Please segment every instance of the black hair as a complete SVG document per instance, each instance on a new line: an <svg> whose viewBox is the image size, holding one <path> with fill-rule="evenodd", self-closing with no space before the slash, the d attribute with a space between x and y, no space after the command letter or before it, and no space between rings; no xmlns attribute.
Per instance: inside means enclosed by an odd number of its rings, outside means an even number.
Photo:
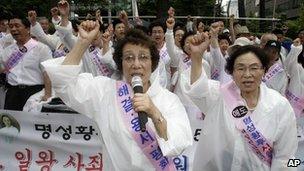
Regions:
<svg viewBox="0 0 304 171"><path fill-rule="evenodd" d="M13 13L10 17L9 19L11 20L14 19L20 19L22 23L26 28L30 28L31 25L27 18L23 15L18 13Z"/></svg>
<svg viewBox="0 0 304 171"><path fill-rule="evenodd" d="M173 35L175 35L175 32L179 30L181 30L185 32L186 32L186 30L184 26L185 25L175 25L173 31Z"/></svg>
<svg viewBox="0 0 304 171"><path fill-rule="evenodd" d="M187 54L184 48L186 39L187 37L195 35L196 34L192 31L188 31L187 33L186 31L182 38L180 44L182 49L185 54Z"/></svg>
<svg viewBox="0 0 304 171"><path fill-rule="evenodd" d="M205 28L206 26L203 21L202 19L197 19L196 26L197 29L198 27L200 22L202 22Z"/></svg>
<svg viewBox="0 0 304 171"><path fill-rule="evenodd" d="M266 54L265 53L261 48L251 45L245 45L247 46L242 46L236 50L236 51L232 53L230 57L227 58L227 62L225 68L228 74L232 75L233 74L234 66L236 59L240 56L244 54L251 53L252 53L259 59L262 64L263 69L265 69L265 73L266 72L268 68L267 68L269 64L269 59L268 59Z"/></svg>
<svg viewBox="0 0 304 171"><path fill-rule="evenodd" d="M186 30L185 29L185 24L181 22L177 21L176 22L173 29L174 31L180 29Z"/></svg>
<svg viewBox="0 0 304 171"><path fill-rule="evenodd" d="M137 25L133 27L136 29L137 29L141 30L148 35L148 31L149 32L148 28L142 25Z"/></svg>
<svg viewBox="0 0 304 171"><path fill-rule="evenodd" d="M114 19L112 23L113 25L113 29L115 30L116 25L120 24L124 24L123 23L122 21L118 19Z"/></svg>
<svg viewBox="0 0 304 171"><path fill-rule="evenodd" d="M9 18L10 18L8 14L4 12L0 12L0 21L5 20L9 20Z"/></svg>
<svg viewBox="0 0 304 171"><path fill-rule="evenodd" d="M231 41L228 35L226 34L219 34L218 37L218 41L223 40L227 40L229 44L230 45L231 45Z"/></svg>
<svg viewBox="0 0 304 171"><path fill-rule="evenodd" d="M277 28L273 30L272 33L276 35L279 34L284 34L282 30Z"/></svg>
<svg viewBox="0 0 304 171"><path fill-rule="evenodd" d="M122 63L123 49L125 45L129 43L130 44L138 45L149 48L151 54L152 66L152 70L153 72L156 68L158 64L159 60L159 52L156 45L156 42L155 42L146 34L141 30L137 29L129 29L126 33L125 37L122 39L118 40L118 41L113 54L113 58L116 64L118 71L120 71L122 74Z"/></svg>
<svg viewBox="0 0 304 171"><path fill-rule="evenodd" d="M71 20L72 27L75 32L78 32L78 25L82 24L81 23L79 20L75 19L76 20Z"/></svg>
<svg viewBox="0 0 304 171"><path fill-rule="evenodd" d="M160 20L156 20L152 22L149 26L149 30L150 34L152 34L152 30L153 28L158 26L162 27L164 34L166 32L166 28L167 29L165 24Z"/></svg>

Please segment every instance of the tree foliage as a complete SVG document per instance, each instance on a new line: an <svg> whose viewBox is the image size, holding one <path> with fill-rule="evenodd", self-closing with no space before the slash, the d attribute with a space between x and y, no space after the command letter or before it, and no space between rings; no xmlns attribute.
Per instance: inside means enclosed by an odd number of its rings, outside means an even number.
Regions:
<svg viewBox="0 0 304 171"><path fill-rule="evenodd" d="M54 4L55 3L51 1L39 0L1 0L0 3L0 12L3 13L10 15L12 14L16 14L27 15L27 11L30 10L36 10L39 15L44 16L50 16L50 11L52 4Z"/></svg>
<svg viewBox="0 0 304 171"><path fill-rule="evenodd" d="M163 16L167 15L167 10L169 6L173 6L176 11L176 15L180 15L187 16L185 15L200 16L213 16L215 0L194 1L192 0L137 0L138 4L139 14L142 15L151 15L155 16L159 13ZM55 6L59 0L0 0L0 12L5 13L12 13L16 12L21 13L26 15L27 11L32 9L36 10L39 16L45 16L50 17L50 9ZM112 15L116 15L116 11L117 12L124 9L130 12L131 4L131 0L111 0L112 4L110 5L108 0L68 0L69 2L73 1L76 7L76 11L80 16L84 16L88 13L93 13L97 6L102 11L101 15L107 15L108 8L112 10Z"/></svg>
<svg viewBox="0 0 304 171"><path fill-rule="evenodd" d="M292 38L296 38L297 36L297 34L300 29L304 29L304 2L300 4L302 5L301 6L299 10L299 18L296 20L288 20L285 22L289 29L288 33L287 33L288 35L287 36Z"/></svg>

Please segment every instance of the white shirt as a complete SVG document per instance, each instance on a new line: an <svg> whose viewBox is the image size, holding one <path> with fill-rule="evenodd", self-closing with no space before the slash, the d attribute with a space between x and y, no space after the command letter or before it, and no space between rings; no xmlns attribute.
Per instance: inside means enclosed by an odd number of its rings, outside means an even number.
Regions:
<svg viewBox="0 0 304 171"><path fill-rule="evenodd" d="M180 99L186 110L190 123L193 135L194 135L193 140L194 140L193 145L189 147L178 157L180 159L174 159L176 162L176 167L182 170L193 170L193 162L197 144L199 140L202 129L203 122L202 113L195 104L191 101L189 97L185 95L184 91L181 89L183 88L180 84L180 74L191 66L191 60L181 49L176 46L174 42L173 31L168 29L165 36L167 50L170 56L176 58L175 60L178 61L178 69L172 78L171 83L172 85L176 85L174 91L174 92ZM203 67L208 68L207 71L211 70L210 69L209 63L202 59ZM173 78L176 78L176 81L173 81ZM189 60L184 62L185 59ZM209 76L210 78L210 73Z"/></svg>
<svg viewBox="0 0 304 171"><path fill-rule="evenodd" d="M104 55L102 55L102 50L96 46L94 51L89 50L92 46L86 50L82 59L83 65L82 72L86 72L91 73L94 75L92 76L106 75L100 69L100 63L104 65L109 72L109 76L111 76L114 72L116 70L116 66L111 53L113 49L111 49ZM72 49L75 44L77 40L77 36L76 38L72 33L72 30L68 27L66 27L56 26L57 31L59 32L60 38L64 45L70 50Z"/></svg>
<svg viewBox="0 0 304 171"><path fill-rule="evenodd" d="M51 35L50 34L46 34L43 30L40 24L41 23L36 22L36 23L33 27L32 24L30 30L31 34L37 38L37 40L47 45L51 50L55 50L59 48L61 45L62 44L60 39L56 31L55 34Z"/></svg>
<svg viewBox="0 0 304 171"><path fill-rule="evenodd" d="M183 64L183 60L180 60L180 64L178 70L178 80L174 90L174 92L180 99L182 103L185 107L190 123L193 135L193 141L194 139L193 145L189 147L181 154L179 158L182 159L186 157L188 162L186 170L190 170L189 171L193 170L194 164L193 166L194 157L196 152L196 148L201 136L199 135L203 134L203 132L202 128L204 123L203 119L203 115L199 108L197 107L185 93L184 87L181 84L182 80L181 79L181 73L185 71L187 69L184 65L186 64ZM207 71L210 71L210 67L208 63L208 62L202 59L203 67L207 69ZM207 73L208 77L209 79L210 77L210 73Z"/></svg>
<svg viewBox="0 0 304 171"><path fill-rule="evenodd" d="M56 93L65 103L68 106L79 112L88 116L96 121L99 127L107 151L104 151L103 155L109 156L112 162L104 162L104 170L118 170L116 171L127 170L133 171L140 170L154 170L153 166L143 153L134 140L131 134L127 129L122 117L121 111L117 104L116 93L116 81L112 79L102 76L94 77L88 73L79 74L81 69L81 65L60 65L65 58L57 58L43 63L46 70L49 75ZM167 122L167 128L168 142L158 136L150 118L147 123L156 134L157 141L164 156L172 156L180 154L185 148L192 144L192 137L190 125L185 110L177 96L162 88L157 79L153 82L147 93L148 93L156 107L158 108Z"/></svg>
<svg viewBox="0 0 304 171"><path fill-rule="evenodd" d="M15 42L16 42L10 33L0 32L0 51L1 49L2 50ZM1 54L1 51L0 52Z"/></svg>
<svg viewBox="0 0 304 171"><path fill-rule="evenodd" d="M291 49L285 61L284 60L284 65L286 69L286 71L289 76L289 83L287 87L287 90L294 95L299 98L304 98L304 69L301 64L300 64L297 62L298 56L302 51L302 45L296 47L292 45L291 48ZM300 115L297 113L296 117L304 117L304 108ZM293 105L291 101L292 107ZM288 95L285 96L288 97Z"/></svg>
<svg viewBox="0 0 304 171"><path fill-rule="evenodd" d="M294 170L294 168L287 168L287 163L289 159L293 158L297 149L297 141L296 120L292 109L286 98L285 98L275 91L268 88L261 83L259 100L254 112L251 116L255 126L269 142L273 142L272 146L274 150L271 169L265 164L254 154L249 146L245 141L241 132L236 127L234 123L233 116L229 113L228 104L224 101L223 96L220 92L220 82L207 79L204 70L199 79L191 85L189 80L190 70L183 74L184 85L190 98L206 115L203 127L203 135L201 135L194 161L194 170L215 171L281 171Z"/></svg>
<svg viewBox="0 0 304 171"><path fill-rule="evenodd" d="M25 53L21 60L20 60L16 66L11 69L7 75L7 79L9 84L14 85L21 85L19 84L28 85L39 85L44 84L43 75L43 69L41 63L42 62L44 61L52 58L52 54L50 49L45 45L37 41L37 45L32 49ZM12 53L16 51L20 47L15 43L9 46L10 47L5 48L2 54L0 54L1 63L4 64L10 57ZM31 39L28 41L36 41L32 39Z"/></svg>
<svg viewBox="0 0 304 171"><path fill-rule="evenodd" d="M268 69L267 73L265 73L264 78L264 80L267 76L267 74L271 73L272 69L275 68L276 65L280 65L282 69L269 79L266 79L265 83L268 87L273 89L277 91L284 96L285 94L288 82L288 79L287 74L283 65L281 61L282 60L279 60Z"/></svg>
<svg viewBox="0 0 304 171"><path fill-rule="evenodd" d="M218 80L222 84L229 82L232 79L230 75L225 71L226 59L228 56L223 57L223 56L219 47L215 48L214 49L211 45L210 48L210 52L205 54L204 57L206 61L208 61L209 64L211 69L211 79Z"/></svg>
<svg viewBox="0 0 304 171"><path fill-rule="evenodd" d="M193 23L190 19L190 21L187 21L186 25L186 29L189 33L189 31L193 31Z"/></svg>
<svg viewBox="0 0 304 171"><path fill-rule="evenodd" d="M168 52L166 43L164 43L164 44L160 50L159 51L160 58L159 60L158 67L160 79L159 79L161 86L163 86L165 88L170 89L171 81L171 67L173 67L173 68L178 66L178 61L176 57L173 58Z"/></svg>
<svg viewBox="0 0 304 171"><path fill-rule="evenodd" d="M168 53L170 58L171 58L171 65L169 66L174 67L178 67L179 62L180 58L179 54L183 53L182 49L181 49L175 45L174 35L173 34L173 30L170 30L168 28L165 34L165 40L166 44L165 42L166 49Z"/></svg>

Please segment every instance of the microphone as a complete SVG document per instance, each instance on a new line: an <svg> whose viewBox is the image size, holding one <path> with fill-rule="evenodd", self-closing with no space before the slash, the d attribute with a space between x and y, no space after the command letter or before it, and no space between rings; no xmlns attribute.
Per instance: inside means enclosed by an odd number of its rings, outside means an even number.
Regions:
<svg viewBox="0 0 304 171"><path fill-rule="evenodd" d="M133 76L131 82L132 87L135 95L136 92L137 93L143 93L143 85L141 77L136 75L137 76ZM139 111L138 114L139 121L140 127L140 129L143 133L146 129L145 123L146 124L148 120L147 115L144 111Z"/></svg>

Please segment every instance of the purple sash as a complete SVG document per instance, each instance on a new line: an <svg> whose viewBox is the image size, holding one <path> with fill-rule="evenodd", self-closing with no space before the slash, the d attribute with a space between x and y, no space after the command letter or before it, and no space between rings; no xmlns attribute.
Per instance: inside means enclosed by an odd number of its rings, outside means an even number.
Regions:
<svg viewBox="0 0 304 171"><path fill-rule="evenodd" d="M271 167L273 149L270 142L265 138L255 125L253 121L249 115L247 114L248 110L241 97L238 93L238 88L233 81L231 81L221 87L221 91L223 94L224 100L227 105L229 112L233 115L234 121L236 127L242 134L245 140L250 147L251 149L258 158L268 166Z"/></svg>
<svg viewBox="0 0 304 171"><path fill-rule="evenodd" d="M288 99L293 108L297 118L304 117L304 97L298 97L290 91L287 89L285 94L287 99Z"/></svg>
<svg viewBox="0 0 304 171"><path fill-rule="evenodd" d="M217 69L214 69L211 74L211 79L215 80L219 80L220 73L218 72L221 72Z"/></svg>
<svg viewBox="0 0 304 171"><path fill-rule="evenodd" d="M63 49L58 49L54 51L53 54L53 58L56 58L64 56L67 54Z"/></svg>
<svg viewBox="0 0 304 171"><path fill-rule="evenodd" d="M166 46L164 45L162 49L161 48L159 55L160 53L160 60L161 58L164 63L165 64L167 64L170 60L169 54L168 54Z"/></svg>
<svg viewBox="0 0 304 171"><path fill-rule="evenodd" d="M159 171L163 170L166 171L171 171L175 170L171 159L167 157L163 156L160 148L157 143L155 135L151 128L147 124L145 133L140 131L138 115L133 109L133 107L130 95L131 89L127 83L120 81L116 81L117 95L117 101L122 113L123 120L128 130L132 135L138 146L149 160L156 170Z"/></svg>
<svg viewBox="0 0 304 171"><path fill-rule="evenodd" d="M182 58L182 62L183 66L182 64L183 70L187 70L191 65L192 62L190 57L187 55L183 53Z"/></svg>
<svg viewBox="0 0 304 171"><path fill-rule="evenodd" d="M284 70L282 64L281 64L277 62L278 63L276 63L270 67L268 71L264 76L262 80L264 82L266 82L272 78L279 73L283 72Z"/></svg>
<svg viewBox="0 0 304 171"><path fill-rule="evenodd" d="M111 70L104 64L102 62L99 57L98 51L97 48L95 48L91 50L89 50L90 52L89 54L91 58L93 61L93 62L97 67L100 74L104 76L110 77L112 74ZM91 45L90 49L93 47Z"/></svg>
<svg viewBox="0 0 304 171"><path fill-rule="evenodd" d="M6 60L5 67L5 72L8 72L17 65L24 56L24 55L35 47L37 46L38 42L33 39L30 39L25 45L24 43L24 47L16 49L11 55L7 61Z"/></svg>

